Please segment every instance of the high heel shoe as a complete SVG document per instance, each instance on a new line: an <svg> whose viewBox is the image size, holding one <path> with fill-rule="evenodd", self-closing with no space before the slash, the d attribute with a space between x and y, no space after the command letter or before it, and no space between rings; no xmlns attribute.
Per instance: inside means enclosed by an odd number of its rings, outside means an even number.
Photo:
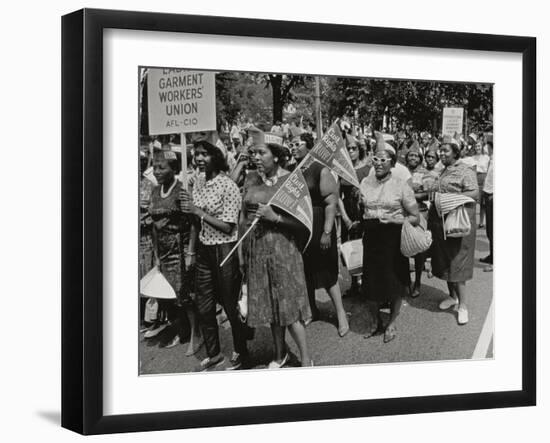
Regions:
<svg viewBox="0 0 550 443"><path fill-rule="evenodd" d="M341 338L342 338L348 334L350 329L349 324L346 326L338 329L338 333Z"/></svg>
<svg viewBox="0 0 550 443"><path fill-rule="evenodd" d="M281 368L287 363L289 358L289 354L287 352L281 362L277 362L276 360L271 361L268 365L267 368L270 369L277 369Z"/></svg>
<svg viewBox="0 0 550 443"><path fill-rule="evenodd" d="M185 356L188 357L195 355L202 347L204 344L204 340L202 337L198 340L200 341L191 348L189 346L185 353Z"/></svg>
<svg viewBox="0 0 550 443"><path fill-rule="evenodd" d="M391 325L388 327L387 327L384 333L383 343L387 343L395 339L396 337L396 330L395 326Z"/></svg>

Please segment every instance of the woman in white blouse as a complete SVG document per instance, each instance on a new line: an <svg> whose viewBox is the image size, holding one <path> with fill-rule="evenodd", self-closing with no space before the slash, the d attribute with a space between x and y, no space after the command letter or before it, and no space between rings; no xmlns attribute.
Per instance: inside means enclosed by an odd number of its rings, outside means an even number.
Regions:
<svg viewBox="0 0 550 443"><path fill-rule="evenodd" d="M228 168L225 157L219 148L206 141L197 141L195 145L195 161L202 174L195 179L192 192L182 191L181 198L181 211L193 215L194 224L199 227L197 250L189 253L196 270L195 282L196 299L207 355L200 365L200 370L208 370L222 365L225 360L221 347L216 314L216 302L221 303L230 322L234 349L227 369L239 369L248 364L247 339L252 338L252 331L238 319L237 304L241 279L237 255L233 255L220 267L221 263L231 250L238 239L237 225L241 203L241 198L238 186L225 174Z"/></svg>
<svg viewBox="0 0 550 443"><path fill-rule="evenodd" d="M406 180L393 176L392 171L396 161L396 153L390 149L379 147L373 158L374 174L364 179L361 184L364 223L363 288L373 320L365 339L382 331L382 321L379 315L379 308L385 304L390 303L390 318L384 330L384 342L386 343L394 339L396 335L395 321L399 313L403 298L406 294L410 279L408 259L401 254L400 248L401 228L405 218L415 227L419 222L419 211L413 190Z"/></svg>

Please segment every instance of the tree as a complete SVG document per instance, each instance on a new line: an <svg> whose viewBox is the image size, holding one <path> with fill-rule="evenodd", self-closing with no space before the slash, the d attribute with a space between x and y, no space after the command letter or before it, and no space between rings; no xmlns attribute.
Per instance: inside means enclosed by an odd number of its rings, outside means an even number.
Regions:
<svg viewBox="0 0 550 443"><path fill-rule="evenodd" d="M291 103L294 99L292 92L293 87L304 84L304 76L298 75L274 74L267 74L264 78L271 87L272 93L273 119L272 117L273 124L277 121L282 121L283 117L283 109L286 104Z"/></svg>
<svg viewBox="0 0 550 443"><path fill-rule="evenodd" d="M408 126L415 130L437 132L441 125L442 110L446 106L464 106L468 117L468 127L475 130L486 130L492 126L492 85L425 81L405 81L382 79L340 78L328 78L328 92L323 94L326 108L331 119L336 117L357 115L362 123L370 123L373 127L381 129L383 118L395 123L396 129Z"/></svg>
<svg viewBox="0 0 550 443"><path fill-rule="evenodd" d="M262 121L267 122L271 120L272 114L271 110L272 106L271 96L267 90L264 83L258 74L252 73L220 72L216 76L216 108L218 125L221 125L224 121L231 122L242 117L246 117L251 118L255 121Z"/></svg>

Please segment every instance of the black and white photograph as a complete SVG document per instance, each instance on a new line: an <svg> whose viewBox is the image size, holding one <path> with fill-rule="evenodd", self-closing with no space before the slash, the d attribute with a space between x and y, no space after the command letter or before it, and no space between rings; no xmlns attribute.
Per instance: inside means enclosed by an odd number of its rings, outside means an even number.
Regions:
<svg viewBox="0 0 550 443"><path fill-rule="evenodd" d="M550 384L543 379L550 366L547 279L550 206L544 203L550 189L544 124L550 117L550 88L541 87L550 70L550 30L542 2L503 3L468 0L448 4L435 0L345 3L247 0L184 2L125 0L73 2L8 2L3 28L2 121L5 131L2 346L3 441L76 442L93 435L94 441L171 442L337 442L355 440L416 443L513 442L527 438L543 441L550 408Z"/></svg>
<svg viewBox="0 0 550 443"><path fill-rule="evenodd" d="M135 325L139 348L139 376L217 371L272 370L413 362L444 362L494 358L493 219L494 172L493 83L319 75L304 73L215 71L193 67L140 66L135 79L139 97L136 110L139 145L130 163L139 159L139 222L139 257L127 257L139 264L139 318Z"/></svg>

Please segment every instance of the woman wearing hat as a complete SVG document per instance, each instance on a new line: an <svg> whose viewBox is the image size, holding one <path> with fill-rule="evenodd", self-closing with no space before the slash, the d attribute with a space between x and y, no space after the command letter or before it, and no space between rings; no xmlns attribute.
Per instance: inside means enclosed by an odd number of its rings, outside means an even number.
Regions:
<svg viewBox="0 0 550 443"><path fill-rule="evenodd" d="M394 167L397 162L396 152L379 144L378 148L373 158L375 174L367 177L361 184L364 223L363 252L363 288L372 320L365 338L373 336L377 331L382 329L382 321L379 315L380 306L390 303L390 318L384 330L384 343L394 340L396 334L395 322L399 314L403 298L406 294L410 279L408 259L401 254L400 245L402 224L406 218L414 226L418 225L420 217L416 200L412 189L407 181L394 175Z"/></svg>
<svg viewBox="0 0 550 443"><path fill-rule="evenodd" d="M185 266L184 249L188 244L191 251L194 247L193 238L190 234L191 226L188 217L181 213L179 196L183 184L175 178L181 168L181 162L174 151L167 149L155 153L153 163L154 175L158 184L152 191L150 204L148 209L153 221L153 242L155 254L155 258L161 272L173 288L177 297L176 301L168 300L158 302L167 313L168 320L177 326L178 331L168 347L176 346L183 338L184 333L183 327L188 319L191 333L186 355L193 355L202 344L195 313L195 308L190 296L191 283ZM156 335L154 330L145 333L145 338L150 338Z"/></svg>
<svg viewBox="0 0 550 443"><path fill-rule="evenodd" d="M221 268L220 265L236 243L238 236L237 224L241 205L241 197L238 187L226 174L228 167L224 154L219 147L206 140L195 141L195 162L202 173L195 181L192 192L182 191L182 211L194 215L194 221L198 228L198 247L196 253L196 301L200 315L202 330L208 356L201 363L201 369L206 370L219 366L224 362L225 358L221 351L215 304L220 303L225 311L231 327L234 348L228 369L239 369L248 362L247 339L251 338L252 332L242 324L238 316L237 305L241 279L237 255L232 255Z"/></svg>
<svg viewBox="0 0 550 443"><path fill-rule="evenodd" d="M312 364L308 351L306 340L305 324L311 317L311 311L308 303L303 261L298 244L304 235L304 227L298 220L282 211L267 204L282 184L289 173L280 166L285 152L281 144L267 142L255 144L254 155L258 170L249 172L245 181L243 193L243 204L240 221L242 231L247 229L256 217L260 221L245 239L239 252L240 260L248 290L248 309L247 324L253 327L270 324L274 347L274 357L267 367L271 369L280 368L287 363L289 356L285 343L285 330L288 329L300 352L301 366L308 366Z"/></svg>
<svg viewBox="0 0 550 443"><path fill-rule="evenodd" d="M349 240L357 239L361 237L360 223L361 219L360 202L360 193L358 188L347 181L342 179L340 183L340 197L338 205L342 220L341 235L342 244ZM371 169L371 165L368 165L365 160L366 153L364 146L364 138L362 144L353 137L346 135L346 147L355 170L359 184L368 175ZM346 295L354 295L360 293L359 280L358 275L351 275L351 287Z"/></svg>
<svg viewBox="0 0 550 443"><path fill-rule="evenodd" d="M304 177L307 183L313 206L313 227L312 238L303 255L309 302L314 320L319 318L319 313L315 300L315 290L321 288L325 289L331 298L336 312L338 323L338 332L341 337L345 336L349 331L349 326L347 316L343 306L340 288L338 280L339 268L336 233L334 226L338 196L337 184L330 170L317 161L302 166ZM314 145L312 135L305 133L293 137L291 144L292 153L299 164Z"/></svg>
<svg viewBox="0 0 550 443"><path fill-rule="evenodd" d="M456 307L458 314L458 324L464 324L468 323L468 313L466 305L466 281L473 278L473 271L476 231L475 203L465 205L471 224L470 233L465 237L449 237L445 238L443 222L434 205L430 207L428 219L428 228L432 231L433 241L430 251L432 259L432 271L435 276L446 281L449 291L449 297L441 302L439 306L441 310L446 310L452 307ZM478 196L478 187L476 173L469 167L460 161L460 146L454 139L444 138L441 148L441 161L445 167L432 190L436 192L461 194L476 200Z"/></svg>
<svg viewBox="0 0 550 443"><path fill-rule="evenodd" d="M408 151L405 156L405 161L411 175L411 183L418 206L420 214L427 221L427 217L428 207L425 200L428 200L428 193L424 187L425 177L430 173L423 167L423 157L417 142L414 142ZM412 289L410 293L411 297L415 298L420 295L422 273L424 269L427 253L421 253L414 256L415 266L415 281Z"/></svg>

